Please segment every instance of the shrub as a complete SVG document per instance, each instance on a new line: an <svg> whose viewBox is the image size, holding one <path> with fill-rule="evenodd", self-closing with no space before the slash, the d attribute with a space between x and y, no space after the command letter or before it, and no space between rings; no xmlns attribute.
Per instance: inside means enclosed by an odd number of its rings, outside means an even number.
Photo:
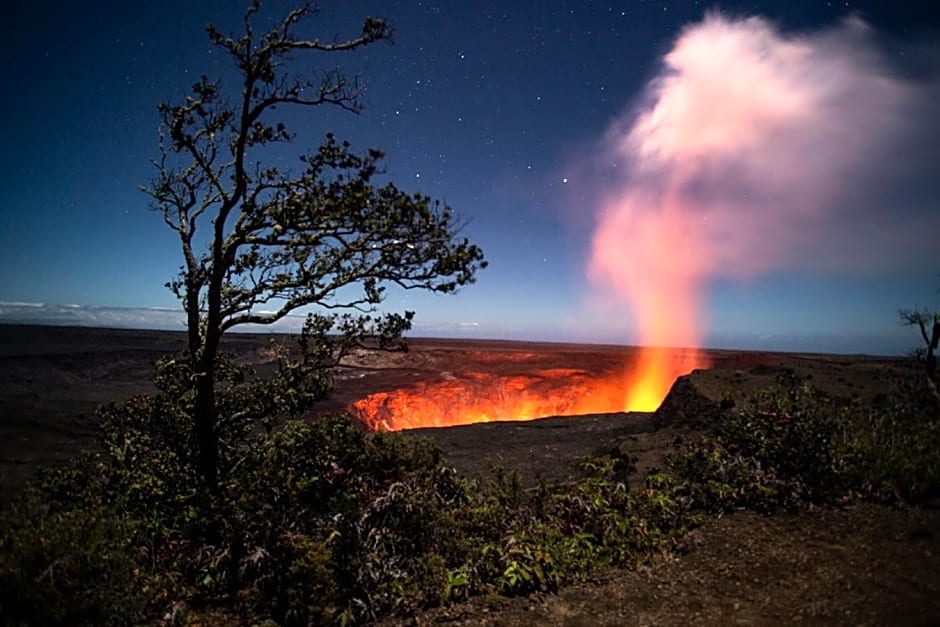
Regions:
<svg viewBox="0 0 940 627"><path fill-rule="evenodd" d="M745 410L731 412L719 425L714 437L691 447L688 459L676 462L673 467L683 477L704 487L700 494L709 502L701 505L717 504L719 508L742 506L763 510L780 507L795 508L807 503L820 503L842 492L844 483L836 450L839 419L844 417L845 410L804 383L793 383L758 395Z"/></svg>
<svg viewBox="0 0 940 627"><path fill-rule="evenodd" d="M899 378L896 392L866 407L857 400L832 399L803 382L786 376L773 389L759 393L749 403L726 414L713 434L678 450L668 461L668 470L687 486L696 506L707 511L724 511L743 507L769 512L779 508L796 509L808 504L837 503L856 496L884 501L925 499L940 493L940 410L918 378Z"/></svg>
<svg viewBox="0 0 940 627"><path fill-rule="evenodd" d="M167 614L176 619L215 605L237 612L245 621L292 625L365 622L482 594L528 594L544 592L587 577L605 565L636 565L674 547L676 540L710 513L745 507L763 511L837 502L856 497L886 500L930 498L940 485L940 411L912 379L897 395L881 398L871 406L829 398L792 377L725 414L712 433L696 442L678 443L664 470L651 472L630 490L631 461L618 453L585 459L583 479L570 484L526 489L518 472L495 468L485 480L467 481L442 464L441 452L430 443L400 434L367 434L342 415L311 422L287 421L277 428L246 433L241 444L226 451L226 470L219 499L210 499L194 469L193 443L174 429L185 419L189 401L170 392L102 408L104 453L82 456L69 466L47 470L0 519L0 585L4 591L3 612L15 624L124 624Z"/></svg>
<svg viewBox="0 0 940 627"><path fill-rule="evenodd" d="M145 616L148 588L128 551L130 533L123 521L108 511L99 509L77 510L52 514L42 511L42 505L21 498L14 508L0 516L0 588L3 592L0 610L6 624L121 625L134 623Z"/></svg>
<svg viewBox="0 0 940 627"><path fill-rule="evenodd" d="M925 379L918 376L899 379L897 383L898 392L890 396L882 396L858 414L854 428L844 444L845 453L851 464L847 471L853 486L860 494L876 500L888 502L899 500L920 501L940 496L940 404L932 394Z"/></svg>

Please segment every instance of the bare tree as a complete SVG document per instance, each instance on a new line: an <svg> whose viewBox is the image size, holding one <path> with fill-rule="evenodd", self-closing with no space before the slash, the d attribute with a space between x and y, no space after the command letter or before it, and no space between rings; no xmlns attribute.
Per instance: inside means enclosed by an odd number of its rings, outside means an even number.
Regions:
<svg viewBox="0 0 940 627"><path fill-rule="evenodd" d="M930 312L926 310L910 309L903 309L898 312L901 319L905 324L918 327L924 343L922 353L927 376L932 386L933 391L936 392L935 382L936 372L936 354L940 340L940 312Z"/></svg>
<svg viewBox="0 0 940 627"><path fill-rule="evenodd" d="M158 106L162 121L155 179L144 190L152 199L152 206L179 237L183 258L180 274L166 286L181 300L187 317L188 353L195 432L201 473L211 491L217 490L219 469L216 386L220 337L227 331L243 324L270 325L302 307L314 306L305 331L313 330L317 365L334 365L340 351L366 337L391 338L410 328L412 313L375 315L388 285L447 293L473 281L477 270L486 266L480 248L457 236L462 226L449 207L420 194L407 194L391 183L375 183L383 154L375 149L358 155L330 133L316 150L300 155L296 170L262 164L265 146L292 141L295 136L275 115L276 108L330 105L356 113L362 110L362 85L335 69L298 78L290 74L289 64L298 57L352 51L390 38L390 26L381 19L365 18L360 35L348 39L324 41L296 35L317 10L308 4L294 10L260 36L253 28L262 4L256 0L245 13L243 35L225 36L213 25L206 27L211 43L228 54L242 82L227 98L220 82L202 76L182 104Z"/></svg>

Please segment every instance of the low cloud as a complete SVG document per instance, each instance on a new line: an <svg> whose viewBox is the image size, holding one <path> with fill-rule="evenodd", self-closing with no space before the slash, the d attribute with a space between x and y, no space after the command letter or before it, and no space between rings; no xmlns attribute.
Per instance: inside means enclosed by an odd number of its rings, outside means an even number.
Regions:
<svg viewBox="0 0 940 627"><path fill-rule="evenodd" d="M18 302L0 302L0 323L9 324L38 324L45 325L170 330L180 331L186 328L185 314L181 309L161 308L131 308L66 304L68 305ZM270 327L245 328L246 331L299 332L303 325L304 317L289 317Z"/></svg>
<svg viewBox="0 0 940 627"><path fill-rule="evenodd" d="M72 304L67 305L21 302L0 302L0 323L11 324L37 324L61 326L86 326L120 328L141 328L171 330L185 330L185 318L181 310L158 308L127 308L87 306Z"/></svg>
<svg viewBox="0 0 940 627"><path fill-rule="evenodd" d="M167 308L132 308L22 302L0 302L0 324L28 324L169 330L186 330L186 321L184 313L181 309ZM483 328L479 322L471 321L453 323L415 321L410 336L447 337L477 335ZM237 328L237 332L249 332L300 333L306 318L306 314L292 314L271 325L243 325Z"/></svg>

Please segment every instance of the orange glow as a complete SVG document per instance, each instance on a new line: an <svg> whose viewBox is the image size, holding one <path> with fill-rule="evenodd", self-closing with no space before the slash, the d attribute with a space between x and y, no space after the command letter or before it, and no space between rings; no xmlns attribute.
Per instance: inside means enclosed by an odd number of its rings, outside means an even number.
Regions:
<svg viewBox="0 0 940 627"><path fill-rule="evenodd" d="M707 367L708 363L698 351L693 349L683 350L649 347L642 350L635 366L625 380L625 411L656 411L677 378L688 373L697 368Z"/></svg>
<svg viewBox="0 0 940 627"><path fill-rule="evenodd" d="M584 371L555 369L538 371L529 374L503 376L479 372L460 373L459 377L435 382L419 382L407 388L373 394L354 403L350 411L373 430L396 430L425 427L441 427L500 420L530 420L546 416L611 411L616 411L618 391L592 380Z"/></svg>
<svg viewBox="0 0 940 627"><path fill-rule="evenodd" d="M681 219L681 208L674 192L668 191L649 199L630 193L611 197L600 216L594 238L591 265L592 279L604 285L606 296L623 306L628 306L634 317L634 328L644 347L626 378L626 398L630 410L649 411L656 410L676 378L695 369L708 367L708 362L695 347L700 345L700 325L698 310L702 260L708 257L698 233ZM690 347L685 349L664 348L670 346Z"/></svg>
<svg viewBox="0 0 940 627"><path fill-rule="evenodd" d="M642 351L636 367L627 371L597 376L583 370L567 369L540 370L524 374L502 375L480 372L465 372L441 381L417 383L406 388L375 393L352 404L349 411L372 430L388 431L427 427L443 427L506 420L530 420L544 417L655 410L664 398L676 377L687 372L690 359L696 359L694 352L665 349Z"/></svg>

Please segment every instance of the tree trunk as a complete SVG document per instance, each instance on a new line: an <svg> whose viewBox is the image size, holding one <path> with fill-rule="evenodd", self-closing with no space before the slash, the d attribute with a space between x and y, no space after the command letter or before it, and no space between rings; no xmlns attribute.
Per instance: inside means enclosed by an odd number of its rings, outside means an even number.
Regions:
<svg viewBox="0 0 940 627"><path fill-rule="evenodd" d="M928 377L932 382L936 374L936 351L940 342L940 320L935 320L932 329L932 333L927 345L925 357L926 367Z"/></svg>
<svg viewBox="0 0 940 627"><path fill-rule="evenodd" d="M219 460L218 437L216 431L216 419L214 385L214 373L211 366L197 373L196 380L195 414L196 432L199 454L199 466L205 482L210 492L214 495L218 493L218 478Z"/></svg>
<svg viewBox="0 0 940 627"><path fill-rule="evenodd" d="M195 396L194 409L194 428L198 449L198 465L204 481L211 494L216 495L218 491L219 454L216 427L216 417L214 381L215 374L214 367L217 344L210 330L206 329L205 336L201 332L199 302L200 286L191 278L195 271L191 266L186 295L186 308L188 328L189 357L192 371Z"/></svg>
<svg viewBox="0 0 940 627"><path fill-rule="evenodd" d="M215 364L219 341L219 332L214 332L212 326L207 325L204 336L195 374L195 423L199 454L200 469L204 480L211 494L217 495L219 491L219 469L220 461L215 398Z"/></svg>

